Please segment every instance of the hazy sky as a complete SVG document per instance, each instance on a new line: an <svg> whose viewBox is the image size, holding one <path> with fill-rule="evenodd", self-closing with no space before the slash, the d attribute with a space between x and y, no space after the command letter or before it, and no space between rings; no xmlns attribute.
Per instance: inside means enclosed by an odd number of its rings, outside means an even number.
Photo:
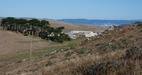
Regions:
<svg viewBox="0 0 142 75"><path fill-rule="evenodd" d="M0 0L0 16L2 17L6 17L10 16L15 17L32 17L41 18L58 19L70 18L74 19L78 18L93 19L142 19L142 0Z"/></svg>

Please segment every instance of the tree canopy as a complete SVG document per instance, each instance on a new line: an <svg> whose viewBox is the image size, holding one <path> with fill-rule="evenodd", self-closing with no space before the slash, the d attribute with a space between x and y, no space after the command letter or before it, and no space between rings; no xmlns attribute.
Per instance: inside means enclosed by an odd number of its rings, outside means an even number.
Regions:
<svg viewBox="0 0 142 75"><path fill-rule="evenodd" d="M37 36L41 37L43 39L50 40L62 43L63 41L67 41L71 40L68 35L67 36L64 32L63 34L64 27L60 27L56 28L51 27L49 22L46 20L31 19L29 20L20 18L20 19L12 17L6 17L8 18L3 18L1 22L1 26L2 26L4 30L8 30L22 33L23 34L26 36L30 35Z"/></svg>

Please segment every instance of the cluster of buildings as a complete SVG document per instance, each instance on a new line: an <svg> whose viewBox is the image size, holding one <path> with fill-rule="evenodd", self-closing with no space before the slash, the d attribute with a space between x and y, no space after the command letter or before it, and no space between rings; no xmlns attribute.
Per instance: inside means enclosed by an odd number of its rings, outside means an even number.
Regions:
<svg viewBox="0 0 142 75"><path fill-rule="evenodd" d="M68 33L67 33L70 38L75 39L78 37L91 37L99 35L98 34L91 31L72 31Z"/></svg>
<svg viewBox="0 0 142 75"><path fill-rule="evenodd" d="M103 30L101 31L96 32L90 31L71 31L68 33L67 34L70 38L75 39L78 37L87 37L85 38L93 37L99 35L103 32L106 30ZM110 27L106 29L107 30L114 30L114 26L110 26Z"/></svg>

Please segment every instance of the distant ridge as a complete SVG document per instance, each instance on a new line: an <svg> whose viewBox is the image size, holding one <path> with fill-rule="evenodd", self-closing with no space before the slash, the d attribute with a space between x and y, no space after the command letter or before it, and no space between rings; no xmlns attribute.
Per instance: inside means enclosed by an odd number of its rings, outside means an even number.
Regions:
<svg viewBox="0 0 142 75"><path fill-rule="evenodd" d="M137 21L142 21L142 20L101 20L95 19L91 20L85 19L59 19L61 20L57 20L59 21L72 23L77 24L85 24L98 25L118 25L125 24L129 24L133 23Z"/></svg>
<svg viewBox="0 0 142 75"><path fill-rule="evenodd" d="M51 27L56 27L54 28L59 27L63 27L61 26L65 27L64 33L65 32L69 32L73 30L80 30L93 31L95 32L99 30L103 30L107 28L108 27L103 26L89 25L81 24L75 23L77 24L73 23L67 22L69 23L65 22L52 19L44 18L37 18L35 19L43 20L48 20L50 24ZM14 17L16 18L20 18L29 19L33 19L35 18L29 17ZM0 17L0 22L2 18L6 18L4 17Z"/></svg>
<svg viewBox="0 0 142 75"><path fill-rule="evenodd" d="M142 22L142 19L126 20L109 20L105 19L107 20L95 19L55 19L41 18L37 18L35 19L49 20L54 20L58 21L71 23L74 24L80 24L93 25L105 26L116 25L129 24L139 21L140 22ZM19 18L32 19L36 17L17 17L15 18ZM0 17L0 19L4 18L6 17Z"/></svg>
<svg viewBox="0 0 142 75"><path fill-rule="evenodd" d="M58 21L71 23L74 24L80 24L93 25L107 26L114 25L130 24L138 21L141 22L142 22L142 19L126 20L109 20L105 19L107 20L95 19L55 19L41 18L35 18L37 19L50 20L54 20ZM32 19L36 17L17 17L15 18L19 18ZM0 17L0 19L4 18L6 17Z"/></svg>

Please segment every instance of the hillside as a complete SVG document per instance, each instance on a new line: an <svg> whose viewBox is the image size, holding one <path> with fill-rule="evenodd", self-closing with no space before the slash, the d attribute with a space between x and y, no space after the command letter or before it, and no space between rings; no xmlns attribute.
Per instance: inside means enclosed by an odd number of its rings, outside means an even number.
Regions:
<svg viewBox="0 0 142 75"><path fill-rule="evenodd" d="M65 32L68 32L74 30L81 30L94 31L94 32L100 30L104 30L106 27L94 25L95 26L89 25L79 24L75 24L64 22L52 20L48 20L51 25L51 26L55 27L64 26L65 28Z"/></svg>
<svg viewBox="0 0 142 75"><path fill-rule="evenodd" d="M57 50L45 55L43 55L40 57L35 58L31 60L19 60L21 61L11 63L7 65L1 65L0 69L0 73L4 74L17 75L141 75L142 69L142 43L142 33L142 26L137 24L132 24L130 25L126 25L115 27L115 29L113 30L108 30L103 33L103 34L77 43L73 46Z"/></svg>
<svg viewBox="0 0 142 75"><path fill-rule="evenodd" d="M41 39L37 37L33 37L25 36L19 33L8 31L6 31L1 28L0 29L0 49L1 53L0 51L0 56L10 54L20 53L22 51L27 50L25 51L30 50L30 43L32 39L33 43L33 50L42 48L48 46L53 46L54 44L54 43L50 41L46 42L46 41Z"/></svg>
<svg viewBox="0 0 142 75"><path fill-rule="evenodd" d="M103 30L107 28L107 25L106 27L104 26L91 25L85 24L76 24L68 22L64 22L55 20L51 20L45 19L45 20L49 21L51 27L61 27L61 26L65 27L65 31L64 29L65 32L69 32L73 30L81 30L94 31L94 32L99 30ZM23 18L29 20L34 18ZM3 18L0 18L0 22L1 20ZM39 20L41 20L40 18ZM37 17L37 19L38 19L38 18Z"/></svg>
<svg viewBox="0 0 142 75"><path fill-rule="evenodd" d="M31 46L30 48L31 39L33 42L33 50L41 49L42 48L46 47L55 46L56 44L56 43L49 41L48 42L37 37L25 36L22 35L22 34L14 32L3 30L1 26L0 31L0 39L1 37L0 43L1 43L0 47L0 51L3 51L0 53L0 57L2 55L11 54L19 52L20 53L21 51L25 51L30 50ZM68 23L62 22L51 20L49 20L50 24L50 26L55 27L59 27L64 26L65 28L65 30L63 31L68 32L72 30L90 30L95 31L102 30L106 27L97 26L81 25L77 25Z"/></svg>

